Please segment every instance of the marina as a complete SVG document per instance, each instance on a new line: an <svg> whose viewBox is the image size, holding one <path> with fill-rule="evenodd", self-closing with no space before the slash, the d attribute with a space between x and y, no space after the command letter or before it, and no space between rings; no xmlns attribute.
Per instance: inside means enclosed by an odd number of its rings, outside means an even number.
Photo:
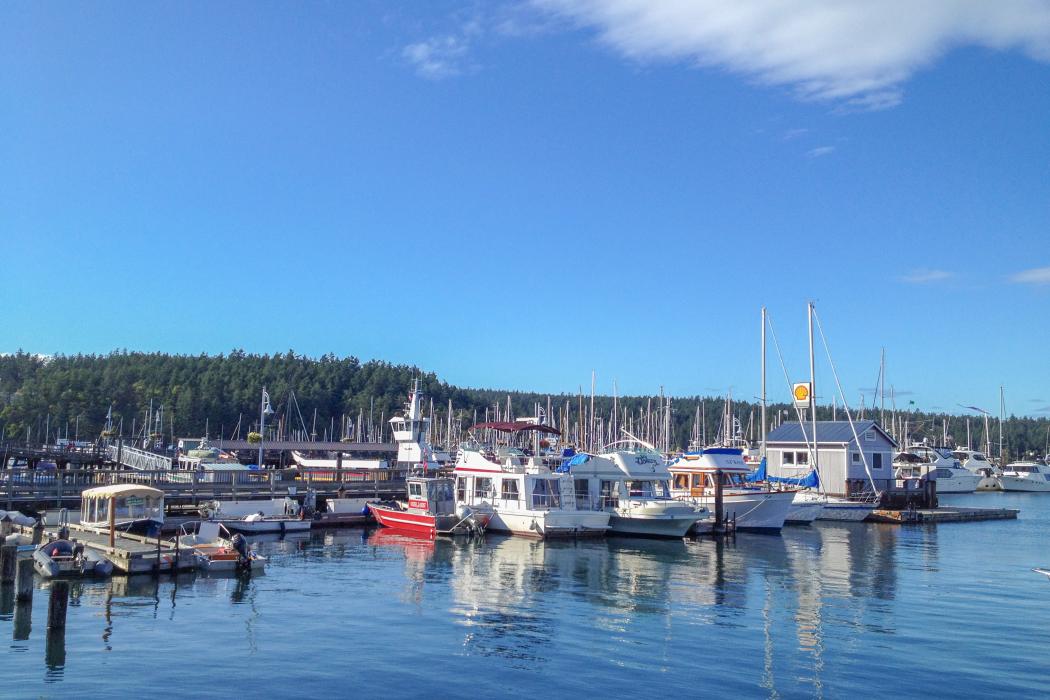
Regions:
<svg viewBox="0 0 1050 700"><path fill-rule="evenodd" d="M1048 564L1042 534L1050 524L1050 503L1038 495L1001 493L950 497L958 508L976 502L1022 511L1017 521L915 526L823 522L784 530L780 536L740 533L731 540L541 540L491 535L482 540L417 538L387 529L350 528L255 543L269 563L263 576L235 577L188 572L72 582L63 644L45 628L51 584L39 580L30 607L16 605L9 586L0 597L0 633L11 639L1 652L5 685L27 695L92 694L107 675L121 675L126 693L153 693L155 658L176 655L197 673L172 675L167 691L207 697L216 694L211 679L233 667L252 668L253 680L277 693L320 693L348 682L347 667L335 664L272 664L292 646L318 642L356 650L350 680L357 692L417 698L416 684L430 678L451 693L502 693L519 698L540 693L615 693L627 677L659 677L668 691L691 693L700 685L743 697L864 695L888 674L906 676L911 693L1042 697L1046 682L1039 649L1049 641L1044 612L1048 580L1031 569ZM953 635L956 645L985 643L982 664L967 664L946 675L941 664L956 657L940 640ZM693 657L682 649L715 648L743 662L713 666L698 680ZM389 634L393 621L410 619L414 643L409 646ZM336 624L318 609L335 610L346 623ZM394 668L406 682L389 685Z"/></svg>

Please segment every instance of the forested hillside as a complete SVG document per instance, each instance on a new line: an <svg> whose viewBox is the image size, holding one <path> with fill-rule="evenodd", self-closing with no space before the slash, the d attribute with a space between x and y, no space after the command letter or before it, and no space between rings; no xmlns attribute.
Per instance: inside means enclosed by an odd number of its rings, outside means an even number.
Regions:
<svg viewBox="0 0 1050 700"><path fill-rule="evenodd" d="M238 428L242 437L257 426L262 388L267 387L275 414L267 423L275 430L338 439L352 434L355 439L390 439L384 421L402 408L414 377L419 378L428 403L433 400L436 438L445 439L448 401L452 401L453 440L476 418L505 416L509 396L512 416L534 415L537 406L551 409L551 420L578 442L589 421L591 397L576 395L547 396L528 392L454 387L414 367L330 356L310 358L292 353L261 355L235 351L228 354L191 356L132 352L44 357L22 353L0 356L0 429L8 439L40 441L46 428L52 440L59 435L91 440L99 437L111 405L114 429L128 436L140 433L151 402L154 410L150 428L166 436L234 435ZM597 396L594 401L594 432L606 440L623 427L673 448L685 448L696 435L713 440L723 421L723 397L670 397L668 410L659 396L623 397ZM1050 420L1010 417L1003 430L1009 453L1044 453ZM909 411L903 414L913 436L926 436L939 443L946 419L949 433L960 445L966 442L966 417ZM733 413L745 435L758 436L758 408L755 403L735 403ZM772 405L770 419L794 420L794 411L783 405ZM975 416L970 420L973 443L984 442L982 422ZM819 409L820 419L831 418L831 407ZM993 424L993 443L998 441L998 426ZM617 418L611 426L614 400ZM663 432L668 425L671 433L665 441ZM705 420L696 424L698 410Z"/></svg>

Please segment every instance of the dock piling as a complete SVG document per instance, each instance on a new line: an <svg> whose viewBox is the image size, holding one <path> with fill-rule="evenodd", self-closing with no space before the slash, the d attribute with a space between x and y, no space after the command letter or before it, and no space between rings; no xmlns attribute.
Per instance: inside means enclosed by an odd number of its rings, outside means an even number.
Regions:
<svg viewBox="0 0 1050 700"><path fill-rule="evenodd" d="M34 566L33 559L29 558L25 558L17 561L16 570L16 601L20 603L31 602L33 595L33 585L34 581L33 574Z"/></svg>
<svg viewBox="0 0 1050 700"><path fill-rule="evenodd" d="M17 557L17 545L5 545L0 546L0 584L4 585L13 584L15 580Z"/></svg>
<svg viewBox="0 0 1050 700"><path fill-rule="evenodd" d="M12 637L14 641L27 641L30 637L32 622L32 605L31 601L19 601L15 605Z"/></svg>
<svg viewBox="0 0 1050 700"><path fill-rule="evenodd" d="M64 629L66 625L66 619L69 595L69 581L55 580L51 582L48 611L48 629Z"/></svg>

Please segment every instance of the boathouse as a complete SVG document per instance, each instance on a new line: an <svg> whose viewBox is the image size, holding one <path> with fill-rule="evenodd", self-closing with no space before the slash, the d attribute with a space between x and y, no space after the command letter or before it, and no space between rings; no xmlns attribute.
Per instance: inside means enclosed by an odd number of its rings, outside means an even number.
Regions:
<svg viewBox="0 0 1050 700"><path fill-rule="evenodd" d="M893 480L893 456L898 444L873 420L860 420L851 424L847 421L817 421L816 426L816 440L819 474L825 492L831 495L845 496L872 490L872 480L877 490L883 491ZM814 442L812 423L783 423L767 435L767 471L772 476L788 478L803 478L813 470L812 451ZM871 480L866 471L864 457L871 472Z"/></svg>

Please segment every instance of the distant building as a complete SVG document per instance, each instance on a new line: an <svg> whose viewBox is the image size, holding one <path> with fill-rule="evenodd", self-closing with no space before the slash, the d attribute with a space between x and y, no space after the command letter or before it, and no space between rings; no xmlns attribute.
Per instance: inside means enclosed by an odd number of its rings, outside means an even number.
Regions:
<svg viewBox="0 0 1050 700"><path fill-rule="evenodd" d="M860 420L851 424L847 421L820 421L816 423L819 475L825 491L829 494L844 496L863 491L872 489L862 454L865 458L876 488L883 491L893 479L893 457L898 445L874 420ZM801 423L783 423L767 435L767 471L772 476L794 478L803 477L812 470L810 450L813 444L812 423Z"/></svg>

